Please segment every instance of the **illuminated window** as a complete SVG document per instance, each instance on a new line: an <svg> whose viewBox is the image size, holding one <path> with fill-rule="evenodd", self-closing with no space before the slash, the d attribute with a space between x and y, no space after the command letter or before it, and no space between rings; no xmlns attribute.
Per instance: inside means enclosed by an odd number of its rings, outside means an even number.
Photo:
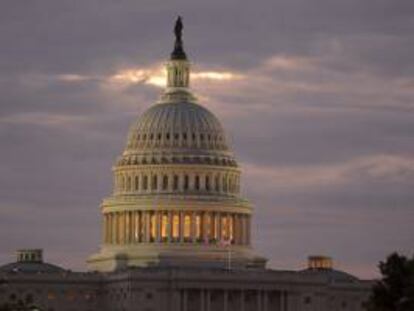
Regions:
<svg viewBox="0 0 414 311"><path fill-rule="evenodd" d="M211 226L212 234L211 236L212 238L217 240L218 238L218 224L219 226L218 220L221 218L217 218L215 213L211 217Z"/></svg>
<svg viewBox="0 0 414 311"><path fill-rule="evenodd" d="M184 238L189 239L191 235L191 219L190 215L186 214L184 217Z"/></svg>
<svg viewBox="0 0 414 311"><path fill-rule="evenodd" d="M145 231L146 229L144 213L142 213L144 212L140 213L140 217L139 218L140 222L139 227L139 236L140 241L143 241L145 236Z"/></svg>
<svg viewBox="0 0 414 311"><path fill-rule="evenodd" d="M205 213L204 216L204 224L203 224L205 228L205 233L207 238L211 238L212 236L212 230L211 215L209 213Z"/></svg>
<svg viewBox="0 0 414 311"><path fill-rule="evenodd" d="M169 176L165 175L163 177L163 190L167 190L168 186L168 177Z"/></svg>
<svg viewBox="0 0 414 311"><path fill-rule="evenodd" d="M134 237L134 241L139 241L140 239L140 213L138 212L134 212L133 214L134 230L133 235Z"/></svg>
<svg viewBox="0 0 414 311"><path fill-rule="evenodd" d="M222 240L228 240L228 220L227 216L222 216L221 219L221 236Z"/></svg>
<svg viewBox="0 0 414 311"><path fill-rule="evenodd" d="M173 217L173 222L172 235L174 239L179 238L179 229L180 221L179 216L178 214L174 214Z"/></svg>
<svg viewBox="0 0 414 311"><path fill-rule="evenodd" d="M161 235L163 239L168 237L169 225L169 218L167 214L163 214L162 216L161 229Z"/></svg>
<svg viewBox="0 0 414 311"><path fill-rule="evenodd" d="M154 213L152 213L150 217L150 238L152 241L155 240L156 236L156 227L157 223L156 218L156 214Z"/></svg>
<svg viewBox="0 0 414 311"><path fill-rule="evenodd" d="M198 239L202 238L201 237L201 217L198 213L195 217L195 237Z"/></svg>
<svg viewBox="0 0 414 311"><path fill-rule="evenodd" d="M228 240L229 238L232 242L234 236L233 229L233 219L232 215L228 215Z"/></svg>
<svg viewBox="0 0 414 311"><path fill-rule="evenodd" d="M51 291L47 293L47 298L48 300L52 300L56 299L56 294L53 292Z"/></svg>

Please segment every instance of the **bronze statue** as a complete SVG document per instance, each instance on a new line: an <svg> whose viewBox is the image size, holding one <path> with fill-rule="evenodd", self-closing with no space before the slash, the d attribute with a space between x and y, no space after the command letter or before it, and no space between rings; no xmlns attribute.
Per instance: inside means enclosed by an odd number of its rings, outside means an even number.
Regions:
<svg viewBox="0 0 414 311"><path fill-rule="evenodd" d="M182 34L183 26L181 16L178 16L178 17L176 21L174 31L176 38L177 41L182 41Z"/></svg>
<svg viewBox="0 0 414 311"><path fill-rule="evenodd" d="M172 53L171 54L171 59L186 59L186 55L183 46L182 35L183 25L181 16L178 16L177 20L176 21L174 29L175 39L174 49Z"/></svg>

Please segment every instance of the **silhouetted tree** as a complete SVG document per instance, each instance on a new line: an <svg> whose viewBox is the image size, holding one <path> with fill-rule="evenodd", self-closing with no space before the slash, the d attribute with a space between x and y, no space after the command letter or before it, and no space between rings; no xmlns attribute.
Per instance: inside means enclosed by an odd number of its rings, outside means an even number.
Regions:
<svg viewBox="0 0 414 311"><path fill-rule="evenodd" d="M378 263L382 278L374 285L368 306L369 311L414 311L414 257L410 259L397 253L393 253L387 257L386 261Z"/></svg>

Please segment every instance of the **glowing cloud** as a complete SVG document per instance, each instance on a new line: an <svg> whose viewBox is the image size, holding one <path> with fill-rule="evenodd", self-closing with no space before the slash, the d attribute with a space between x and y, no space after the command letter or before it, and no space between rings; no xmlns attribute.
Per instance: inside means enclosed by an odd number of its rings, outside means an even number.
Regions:
<svg viewBox="0 0 414 311"><path fill-rule="evenodd" d="M118 72L110 77L109 81L113 83L118 83L126 85L135 84L142 84L153 85L159 87L166 87L166 73L165 69L161 66L150 68L139 68L125 69ZM243 75L226 71L218 72L220 71L201 71L197 72L191 72L191 78L193 81L200 80L225 81L239 79L243 78Z"/></svg>

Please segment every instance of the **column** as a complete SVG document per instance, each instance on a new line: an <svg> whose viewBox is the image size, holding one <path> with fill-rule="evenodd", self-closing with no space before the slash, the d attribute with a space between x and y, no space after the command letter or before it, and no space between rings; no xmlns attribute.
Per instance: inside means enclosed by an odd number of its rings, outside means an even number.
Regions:
<svg viewBox="0 0 414 311"><path fill-rule="evenodd" d="M223 309L224 311L228 311L228 290L224 290L223 295Z"/></svg>
<svg viewBox="0 0 414 311"><path fill-rule="evenodd" d="M117 213L113 213L113 221L112 225L113 225L112 229L113 237L113 244L118 244L118 217Z"/></svg>
<svg viewBox="0 0 414 311"><path fill-rule="evenodd" d="M252 216L248 215L246 220L247 226L247 231L246 229L247 237L246 235L247 241L247 245L250 245L251 243L251 217Z"/></svg>
<svg viewBox="0 0 414 311"><path fill-rule="evenodd" d="M150 228L151 230L150 221L151 221L150 216L151 216L149 211L145 211L147 212L144 212L145 220L145 242L150 242Z"/></svg>
<svg viewBox="0 0 414 311"><path fill-rule="evenodd" d="M281 291L280 292L280 310L282 311L286 311L285 308L286 303L285 300L285 295L283 290Z"/></svg>
<svg viewBox="0 0 414 311"><path fill-rule="evenodd" d="M257 304L256 302L257 307L257 311L262 311L262 307L261 292L262 294L261 290L257 290L256 292Z"/></svg>
<svg viewBox="0 0 414 311"><path fill-rule="evenodd" d="M109 213L107 214L106 215L107 219L106 226L105 231L106 229L106 238L105 243L108 244L112 243L111 230L112 226L111 221L111 216L113 216Z"/></svg>
<svg viewBox="0 0 414 311"><path fill-rule="evenodd" d="M191 227L190 234L192 243L195 243L196 239L196 214L195 212L191 212Z"/></svg>
<svg viewBox="0 0 414 311"><path fill-rule="evenodd" d="M184 289L182 292L182 311L187 311L187 291Z"/></svg>
<svg viewBox="0 0 414 311"><path fill-rule="evenodd" d="M180 217L179 224L179 241L182 243L184 240L184 214L185 216L184 212L180 211L179 214L179 219Z"/></svg>
<svg viewBox="0 0 414 311"><path fill-rule="evenodd" d="M244 292L242 289L240 292L240 311L245 311L245 297Z"/></svg>
<svg viewBox="0 0 414 311"><path fill-rule="evenodd" d="M220 242L222 238L222 228L221 213L216 213L216 218L217 224L216 229L217 227L217 240Z"/></svg>
<svg viewBox="0 0 414 311"><path fill-rule="evenodd" d="M205 298L206 304L205 311L214 311L212 310L211 309L211 295L210 290L206 290L205 294Z"/></svg>
<svg viewBox="0 0 414 311"><path fill-rule="evenodd" d="M198 310L202 311L205 311L205 291L202 289L200 289L200 309Z"/></svg>
<svg viewBox="0 0 414 311"><path fill-rule="evenodd" d="M263 291L263 311L268 311L268 291Z"/></svg>
<svg viewBox="0 0 414 311"><path fill-rule="evenodd" d="M161 242L161 228L162 216L162 212L155 212L156 214L156 240L157 242Z"/></svg>
<svg viewBox="0 0 414 311"><path fill-rule="evenodd" d="M173 213L172 211L168 211L168 218L169 222L168 220L169 225L168 232L168 242L171 242L173 237L173 225L174 227L173 220Z"/></svg>
<svg viewBox="0 0 414 311"><path fill-rule="evenodd" d="M130 217L130 212L126 211L128 212L125 212L124 220L124 224L125 238L124 237L125 244L129 244L130 242L130 224L131 226Z"/></svg>

